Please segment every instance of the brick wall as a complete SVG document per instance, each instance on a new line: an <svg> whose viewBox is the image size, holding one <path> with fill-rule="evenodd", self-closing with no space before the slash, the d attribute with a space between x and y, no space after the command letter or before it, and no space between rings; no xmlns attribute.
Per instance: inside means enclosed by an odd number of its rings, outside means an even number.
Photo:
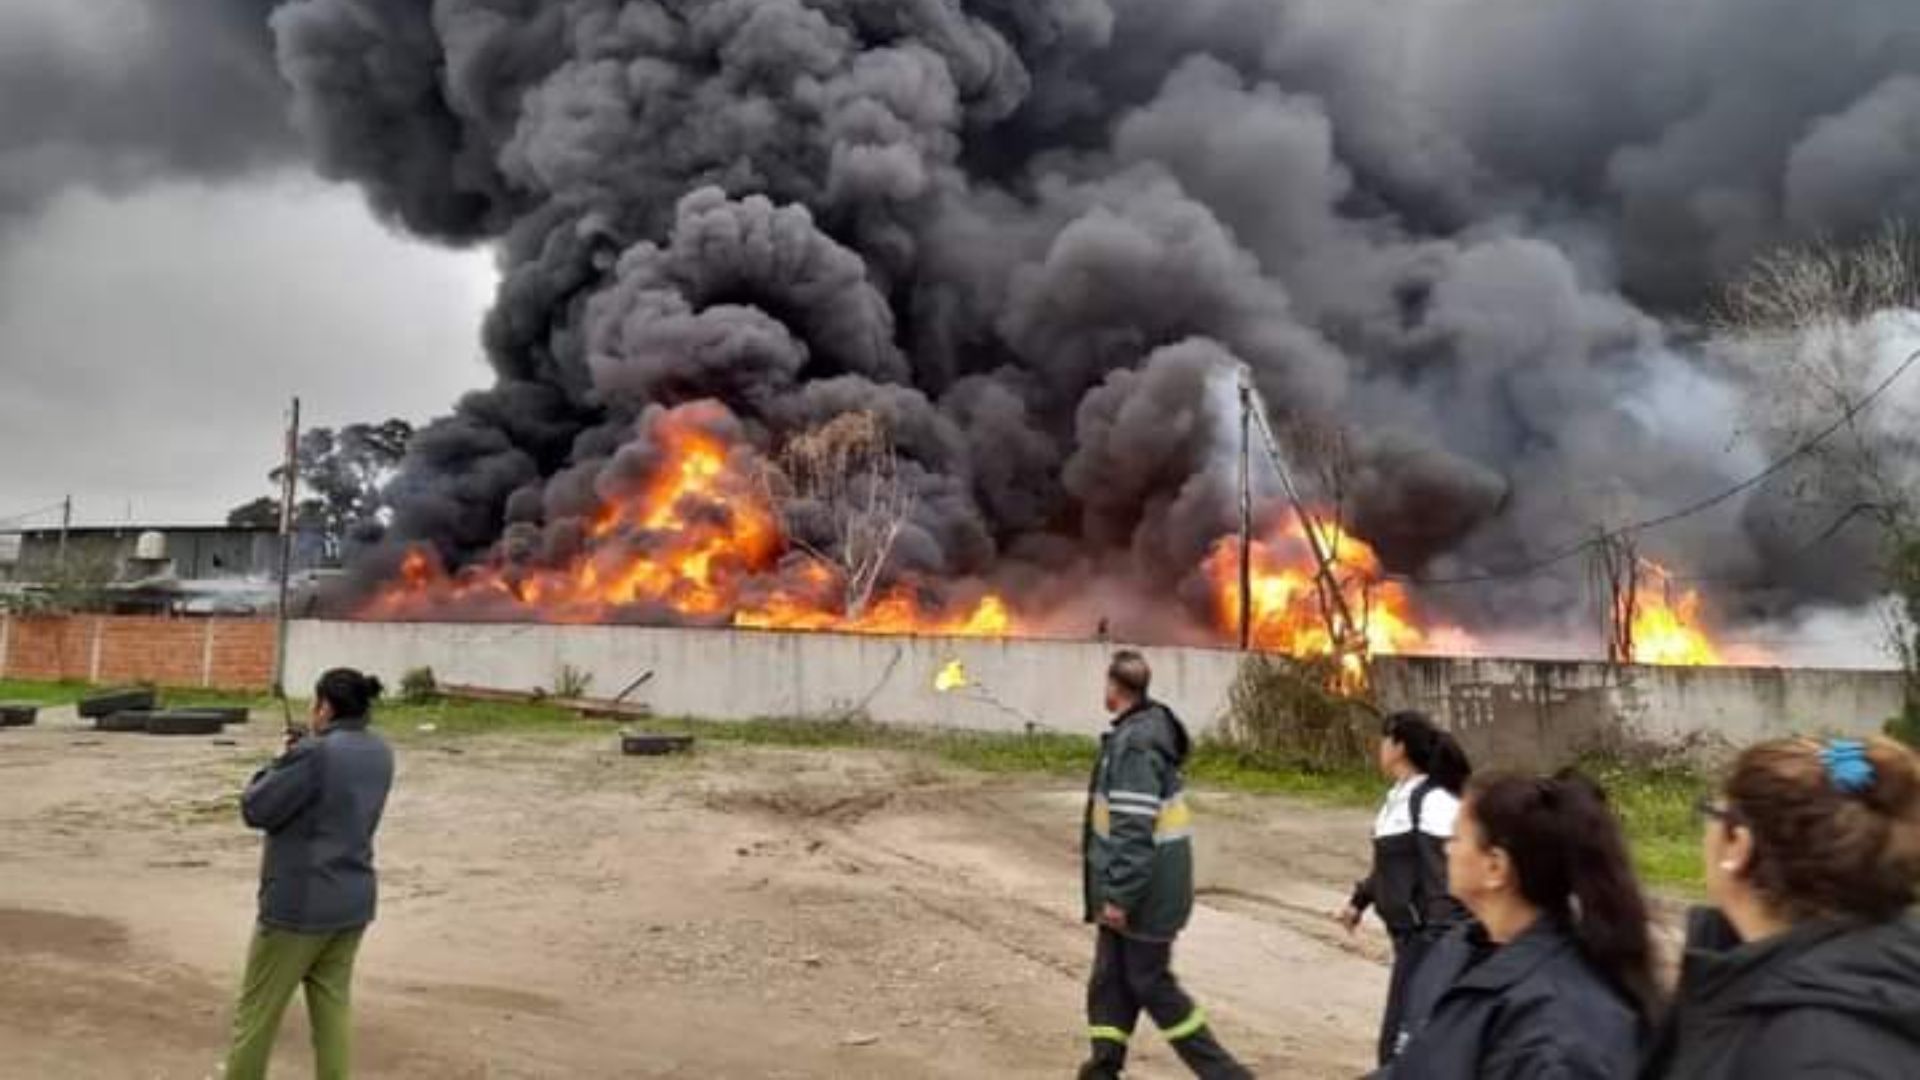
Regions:
<svg viewBox="0 0 1920 1080"><path fill-rule="evenodd" d="M202 687L241 690L264 688L271 684L275 649L275 623L262 619L185 619L121 616L0 616L0 678L49 681L70 680L106 684L144 682L173 687Z"/></svg>

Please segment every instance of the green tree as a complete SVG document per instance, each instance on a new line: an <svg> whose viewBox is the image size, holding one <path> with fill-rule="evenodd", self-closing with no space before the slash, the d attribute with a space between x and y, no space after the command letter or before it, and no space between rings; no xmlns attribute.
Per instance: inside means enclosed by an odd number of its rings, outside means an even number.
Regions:
<svg viewBox="0 0 1920 1080"><path fill-rule="evenodd" d="M263 496L234 509L228 514L227 523L231 528L278 528L280 515L279 501L271 497Z"/></svg>
<svg viewBox="0 0 1920 1080"><path fill-rule="evenodd" d="M392 419L376 424L354 424L339 429L313 428L302 434L296 455L300 495L295 504L296 527L318 533L331 550L337 553L356 529L382 520L386 512L385 488L402 459L415 431L405 420ZM236 526L278 526L281 502L275 497L261 497L231 511L228 522ZM268 477L277 487L284 482L284 467L274 469Z"/></svg>

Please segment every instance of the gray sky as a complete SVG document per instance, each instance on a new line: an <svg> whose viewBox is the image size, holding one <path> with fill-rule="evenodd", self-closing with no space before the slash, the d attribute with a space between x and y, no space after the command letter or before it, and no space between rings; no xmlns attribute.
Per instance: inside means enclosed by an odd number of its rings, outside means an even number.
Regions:
<svg viewBox="0 0 1920 1080"><path fill-rule="evenodd" d="M221 521L229 508L268 491L265 475L277 461L285 402L300 393L314 423L336 424L398 415L417 422L447 409L460 392L488 382L477 333L496 276L485 252L452 252L400 237L377 224L357 193L291 170L211 183L167 179L108 196L91 187L70 188L14 221L0 247L0 518L56 502L71 492L81 522L142 521Z"/></svg>
<svg viewBox="0 0 1920 1080"><path fill-rule="evenodd" d="M318 181L288 120L287 89L275 62L265 0L0 0L0 521L73 495L82 522L183 522L220 521L233 506L267 492L287 399L300 393L318 424L402 417L417 421L448 409L459 392L490 380L479 357L478 328L495 277L487 254L436 249L384 230L356 191Z"/></svg>

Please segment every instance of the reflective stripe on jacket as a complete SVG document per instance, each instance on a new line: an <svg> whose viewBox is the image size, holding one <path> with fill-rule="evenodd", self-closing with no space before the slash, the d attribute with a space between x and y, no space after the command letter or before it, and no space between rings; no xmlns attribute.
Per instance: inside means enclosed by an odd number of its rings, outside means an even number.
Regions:
<svg viewBox="0 0 1920 1080"><path fill-rule="evenodd" d="M1106 904L1112 903L1128 913L1127 935L1150 940L1168 940L1185 928L1193 905L1192 816L1181 771L1191 746L1184 727L1169 709L1147 700L1119 716L1103 739L1091 780L1083 836L1086 919L1095 922Z"/></svg>

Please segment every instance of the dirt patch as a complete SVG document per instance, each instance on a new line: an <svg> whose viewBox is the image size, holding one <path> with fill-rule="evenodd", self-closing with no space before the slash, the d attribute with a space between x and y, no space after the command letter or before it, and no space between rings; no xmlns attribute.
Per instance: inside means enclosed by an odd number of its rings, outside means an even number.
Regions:
<svg viewBox="0 0 1920 1080"><path fill-rule="evenodd" d="M126 953L128 938L123 926L109 920L41 911L0 908L0 953L15 957L25 956L56 957L83 963L111 963Z"/></svg>
<svg viewBox="0 0 1920 1080"><path fill-rule="evenodd" d="M612 740L486 738L402 746L399 781L381 839L382 912L361 957L362 1075L460 1077L1053 1078L1068 1074L1081 1054L1083 984L1092 944L1078 912L1079 785L957 773L910 754L706 747L686 759L624 759ZM0 853L11 906L0 911L0 1038L32 1077L206 1077L220 1056L248 933L259 845L232 811L233 788L274 746L273 731L239 733L240 746L127 738L80 746L58 720L7 744L9 798L0 804ZM1177 964L1228 1040L1266 1076L1349 1077L1364 1070L1383 979L1378 940L1350 941L1326 920L1366 854L1366 815L1325 813L1286 801L1201 793L1201 907ZM298 1007L284 1030L276 1075L309 1076ZM1184 1076L1156 1037L1141 1038L1138 1078Z"/></svg>

